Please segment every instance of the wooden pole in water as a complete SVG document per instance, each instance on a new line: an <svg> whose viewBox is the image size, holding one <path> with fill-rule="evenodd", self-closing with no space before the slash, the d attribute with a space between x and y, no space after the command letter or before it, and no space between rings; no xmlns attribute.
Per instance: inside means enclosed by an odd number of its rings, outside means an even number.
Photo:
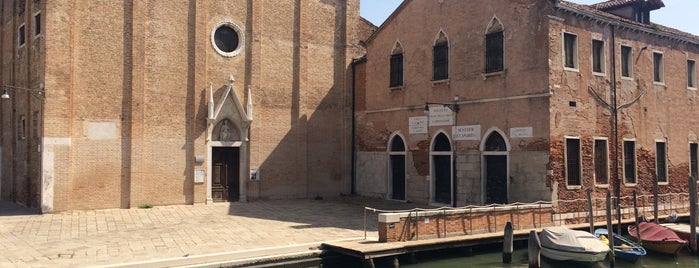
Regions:
<svg viewBox="0 0 699 268"><path fill-rule="evenodd" d="M654 200L654 223L658 224L658 200L659 196L658 191L658 180L656 175L654 178L653 190Z"/></svg>
<svg viewBox="0 0 699 268"><path fill-rule="evenodd" d="M633 200L635 215L635 221L634 221L636 229L636 237L638 237L638 243L641 244L642 244L642 242L640 234L640 228L638 212L637 207L636 192L634 189L633 194Z"/></svg>
<svg viewBox="0 0 699 268"><path fill-rule="evenodd" d="M511 263L512 261L513 243L513 226L512 222L507 222L507 223L504 230L503 249L503 253L502 258L503 263Z"/></svg>
<svg viewBox="0 0 699 268"><path fill-rule="evenodd" d="M539 268L540 266L540 252L541 246L539 238L536 232L537 231L532 230L529 235L528 242L528 254L529 268Z"/></svg>
<svg viewBox="0 0 699 268"><path fill-rule="evenodd" d="M591 191L589 188L587 191L588 206L589 216L590 233L594 233L594 213L591 195Z"/></svg>
<svg viewBox="0 0 699 268"><path fill-rule="evenodd" d="M615 265L614 250L614 238L612 234L613 233L612 224L611 198L611 191L607 190L606 203L606 208L607 224L608 236L610 251L609 255L610 263L610 267L613 268Z"/></svg>
<svg viewBox="0 0 699 268"><path fill-rule="evenodd" d="M696 225L697 201L697 184L695 179L690 175L688 179L689 185L689 190L690 212L690 244L692 253L697 253Z"/></svg>

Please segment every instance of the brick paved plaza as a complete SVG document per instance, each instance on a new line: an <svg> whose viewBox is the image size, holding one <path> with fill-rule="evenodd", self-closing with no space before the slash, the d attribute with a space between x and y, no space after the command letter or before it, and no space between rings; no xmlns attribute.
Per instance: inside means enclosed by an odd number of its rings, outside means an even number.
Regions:
<svg viewBox="0 0 699 268"><path fill-rule="evenodd" d="M129 266L150 267L173 266L234 259L253 259L265 256L286 254L317 250L321 242L351 239L364 239L363 206L369 206L384 209L412 208L411 204L362 199L353 197L334 200L294 200L260 201L245 203L216 203L205 205L179 205L156 207L148 209L116 209L73 211L41 215L31 210L6 202L0 203L0 267L60 267ZM368 237L376 237L376 214L368 213Z"/></svg>

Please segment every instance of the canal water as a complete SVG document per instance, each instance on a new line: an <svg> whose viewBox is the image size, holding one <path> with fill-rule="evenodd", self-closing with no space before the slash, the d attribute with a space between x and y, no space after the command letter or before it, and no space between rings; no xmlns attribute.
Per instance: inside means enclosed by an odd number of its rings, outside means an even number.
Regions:
<svg viewBox="0 0 699 268"><path fill-rule="evenodd" d="M511 264L503 264L501 246L500 248L490 247L481 248L479 252L475 250L470 256L464 256L463 248L461 251L453 250L420 254L417 257L417 263L413 264L400 263L400 267L411 268L457 268L496 267L511 268L518 267L528 268L528 263L527 248L516 249L513 255ZM615 264L615 268L657 267L659 268L670 267L699 267L699 256L690 256L689 251L685 249L677 256L672 256L650 252L635 263L618 260ZM583 267L604 268L611 267L608 261L598 263L591 265L581 266L574 263L550 261L541 256L541 268L566 267Z"/></svg>

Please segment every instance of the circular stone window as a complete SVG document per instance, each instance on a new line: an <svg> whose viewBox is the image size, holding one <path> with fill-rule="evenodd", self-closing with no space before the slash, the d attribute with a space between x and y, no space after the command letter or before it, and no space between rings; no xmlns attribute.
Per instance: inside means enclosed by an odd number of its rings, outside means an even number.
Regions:
<svg viewBox="0 0 699 268"><path fill-rule="evenodd" d="M234 23L231 21L224 21L219 23L212 29L211 36L211 41L214 49L220 54L225 57L232 57L238 55L242 49L244 42L244 37L241 33L241 29Z"/></svg>

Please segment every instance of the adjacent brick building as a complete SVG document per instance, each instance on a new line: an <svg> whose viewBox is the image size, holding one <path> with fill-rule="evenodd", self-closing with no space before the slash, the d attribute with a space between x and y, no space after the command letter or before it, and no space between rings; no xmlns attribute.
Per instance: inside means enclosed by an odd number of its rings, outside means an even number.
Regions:
<svg viewBox="0 0 699 268"><path fill-rule="evenodd" d="M3 26L0 41L1 83L8 88L8 98L0 101L1 132L0 191L2 199L42 208L46 212L74 209L127 208L141 205L188 204L216 201L242 201L261 198L298 198L333 196L351 192L351 60L363 54L358 35L371 32L371 25L359 20L359 0L265 1L257 0L185 1L69 1L16 0L1 2L0 17Z"/></svg>
<svg viewBox="0 0 699 268"><path fill-rule="evenodd" d="M367 55L360 68L367 76L357 77L356 114L356 187L359 194L420 203L456 205L585 199L587 189L600 198L618 185L621 196L630 196L634 190L640 195L651 195L656 176L660 193L687 193L687 177L697 174L699 117L695 60L699 59L699 37L652 23L651 11L665 6L662 1L613 0L590 6L555 0L499 0L477 1L445 0L433 1L405 0L367 41ZM587 208L561 204L564 211L579 211Z"/></svg>

